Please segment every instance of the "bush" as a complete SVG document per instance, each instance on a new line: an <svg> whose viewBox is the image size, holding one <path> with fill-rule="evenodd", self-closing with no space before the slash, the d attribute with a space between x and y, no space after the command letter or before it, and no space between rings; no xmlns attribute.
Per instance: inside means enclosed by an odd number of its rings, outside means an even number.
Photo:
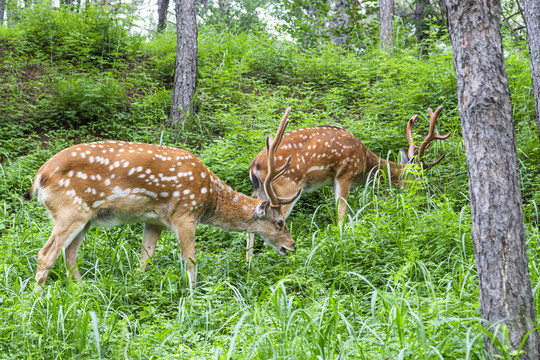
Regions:
<svg viewBox="0 0 540 360"><path fill-rule="evenodd" d="M97 122L104 121L108 121L122 111L126 109L126 104L124 98L125 92L122 86L112 78L92 78L88 76L80 76L69 80L59 82L55 86L55 95L43 101L43 107L45 123L54 128L75 128L84 125L90 125Z"/></svg>
<svg viewBox="0 0 540 360"><path fill-rule="evenodd" d="M74 62L93 62L101 65L114 63L118 58L124 58L133 54L137 50L142 39L138 36L130 34L129 18L120 12L107 13L102 7L90 6L84 10L83 16L66 8L52 8L46 3L22 10L20 20L15 24L20 32L14 30L9 33L20 34L22 39L13 39L13 43L17 46L19 51L46 57L52 61L63 60Z"/></svg>

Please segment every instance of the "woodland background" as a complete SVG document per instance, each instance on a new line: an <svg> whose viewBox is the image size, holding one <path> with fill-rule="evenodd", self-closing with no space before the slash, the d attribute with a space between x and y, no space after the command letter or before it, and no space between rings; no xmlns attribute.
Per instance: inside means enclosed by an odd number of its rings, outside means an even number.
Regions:
<svg viewBox="0 0 540 360"><path fill-rule="evenodd" d="M115 3L104 6L87 3L66 5L6 3L0 32L0 244L0 358L221 359L486 359L483 336L491 331L479 319L478 287L472 242L466 166L462 142L451 48L445 24L437 4L428 6L420 24L414 16L418 3L397 2L393 26L394 44L391 50L380 49L378 38L378 2L362 2L362 9L344 26L337 26L334 2L244 0L236 2L201 1L198 5L198 83L194 116L177 129L168 128L177 37L172 25L162 33L134 26L133 7ZM44 297L32 293L37 253L49 236L51 224L44 208L35 202L22 206L19 199L30 187L36 170L53 154L74 143L108 139L167 144L190 150L231 187L250 195L248 164L264 145L264 136L274 133L285 108L292 107L290 129L323 124L337 124L349 130L379 156L394 160L400 148L407 148L406 121L416 113L424 120L414 128L420 140L427 131L427 108L445 107L438 121L439 133L453 132L449 140L436 143L428 152L434 158L448 152L446 159L409 188L396 188L382 182L371 182L351 193L349 218L342 224L337 224L333 191L327 187L302 198L287 221L298 247L295 253L284 259L266 246L256 255L250 268L245 261L245 235L202 226L197 229L198 285L193 291L185 284L179 249L173 234L167 231L160 241L151 267L143 274L138 269L142 229L141 225L92 229L79 250L79 265L84 282L72 283L61 260L53 268ZM512 96L533 295L539 313L539 218L540 154L525 32L515 2L503 2L503 34L507 73ZM503 358L515 358L504 341L496 343ZM260 13L273 15L269 25L261 19Z"/></svg>

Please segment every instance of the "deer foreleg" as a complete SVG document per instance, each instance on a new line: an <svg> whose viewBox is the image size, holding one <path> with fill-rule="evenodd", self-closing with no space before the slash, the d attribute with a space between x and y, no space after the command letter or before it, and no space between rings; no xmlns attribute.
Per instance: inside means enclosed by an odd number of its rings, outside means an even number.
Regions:
<svg viewBox="0 0 540 360"><path fill-rule="evenodd" d="M349 180L339 179L335 179L334 184L335 197L338 204L338 221L341 222L343 221L347 213L347 201L351 183Z"/></svg>
<svg viewBox="0 0 540 360"><path fill-rule="evenodd" d="M188 274L190 288L193 288L196 281L196 269L195 262L196 264L195 249L195 236L196 222L194 219L185 217L180 217L171 219L176 233L177 239Z"/></svg>

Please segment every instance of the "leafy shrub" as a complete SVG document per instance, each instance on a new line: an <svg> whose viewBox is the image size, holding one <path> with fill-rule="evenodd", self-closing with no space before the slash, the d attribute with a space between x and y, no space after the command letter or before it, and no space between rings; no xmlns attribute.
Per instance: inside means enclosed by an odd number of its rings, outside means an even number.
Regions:
<svg viewBox="0 0 540 360"><path fill-rule="evenodd" d="M43 108L45 121L50 127L55 128L60 127L73 128L101 121L109 121L118 112L125 110L126 106L124 98L124 90L122 86L112 78L93 78L86 76L81 76L68 80L59 82L55 86L55 95L44 101Z"/></svg>
<svg viewBox="0 0 540 360"><path fill-rule="evenodd" d="M66 8L50 8L47 3L20 11L21 18L16 24L17 28L21 29L20 33L23 38L23 42L14 42L21 47L20 51L27 52L46 57L53 61L60 60L92 62L99 64L112 64L116 59L126 57L133 53L138 47L141 41L139 36L131 35L129 29L129 19L120 12L106 12L103 8L95 6L89 6L84 11L83 15L73 12Z"/></svg>

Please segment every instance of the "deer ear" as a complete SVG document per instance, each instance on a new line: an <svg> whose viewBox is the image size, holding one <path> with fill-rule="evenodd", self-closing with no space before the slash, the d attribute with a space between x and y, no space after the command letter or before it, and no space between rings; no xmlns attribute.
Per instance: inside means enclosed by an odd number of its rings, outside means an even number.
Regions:
<svg viewBox="0 0 540 360"><path fill-rule="evenodd" d="M410 159L409 160L407 152L404 149L400 149L399 152L398 160L400 164L406 164L408 163Z"/></svg>
<svg viewBox="0 0 540 360"><path fill-rule="evenodd" d="M255 211L255 215L257 218L261 218L265 216L266 216L266 212L269 204L270 203L269 200L266 200L256 206Z"/></svg>

